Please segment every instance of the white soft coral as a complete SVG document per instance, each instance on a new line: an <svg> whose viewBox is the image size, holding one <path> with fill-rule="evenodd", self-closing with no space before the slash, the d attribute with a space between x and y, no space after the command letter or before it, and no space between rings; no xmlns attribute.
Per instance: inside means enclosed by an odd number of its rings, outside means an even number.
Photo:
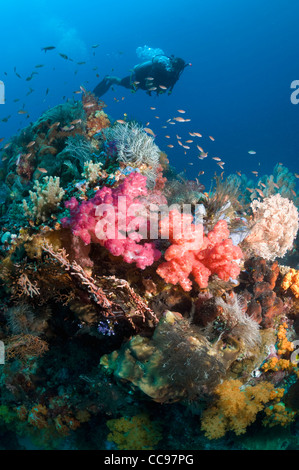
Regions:
<svg viewBox="0 0 299 470"><path fill-rule="evenodd" d="M298 211L293 202L286 198L281 197L280 193L267 198L262 201L255 200L250 204L253 212L252 226L249 236L244 240L249 250L253 255L261 257L268 260L273 260L278 257L283 257L287 251L291 249L298 230Z"/></svg>

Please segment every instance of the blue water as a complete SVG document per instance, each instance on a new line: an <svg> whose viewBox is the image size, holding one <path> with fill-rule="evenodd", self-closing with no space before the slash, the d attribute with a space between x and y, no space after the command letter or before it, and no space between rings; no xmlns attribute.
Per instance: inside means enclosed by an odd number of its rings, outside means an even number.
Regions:
<svg viewBox="0 0 299 470"><path fill-rule="evenodd" d="M204 0L153 0L149 2L88 0L88 2L64 0L16 0L12 2L1 2L1 19L0 40L1 46L0 79L5 82L6 104L0 105L0 137L7 138L39 117L43 111L72 97L81 84L91 91L106 73L123 77L138 63L136 48L145 45L162 48L167 54L181 57L193 65L186 68L171 95L149 97L141 90L134 94L127 90L119 87L109 91L103 98L107 105L106 112L116 119L122 119L125 113L153 129L160 149L166 151L172 164L194 178L200 170L206 171L201 180L207 183L215 171L222 172L212 157L220 157L226 162L225 169L226 174L241 170L251 176L251 171L259 170L259 174L271 173L276 162L281 162L293 171L298 171L299 139L298 125L299 107L290 102L291 82L299 79L298 53L299 49L298 21L299 5L298 0ZM192 121L162 128L166 120L178 115L176 109L186 109L185 117ZM184 154L184 149L176 144L176 133L184 140L192 139L188 132L202 133ZM195 143L203 147L210 157L202 161L198 160ZM45 53L40 49L46 46L56 46L55 50ZM30 118L17 113L22 108L29 112ZM58 53L65 54L75 62L63 59ZM1 120L9 115L13 116L4 124ZM255 150L257 155L249 155L248 150ZM33 71L39 72L27 81ZM44 68L34 68L38 64L44 64ZM210 134L215 138L214 142L209 139ZM174 144L174 148L167 148L168 144ZM76 65L83 60L86 65Z"/></svg>

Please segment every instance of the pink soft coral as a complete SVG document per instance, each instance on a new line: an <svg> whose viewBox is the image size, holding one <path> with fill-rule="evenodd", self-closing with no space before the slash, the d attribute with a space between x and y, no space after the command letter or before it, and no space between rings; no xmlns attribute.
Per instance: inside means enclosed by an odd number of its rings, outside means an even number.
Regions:
<svg viewBox="0 0 299 470"><path fill-rule="evenodd" d="M191 223L192 219L192 215L180 214L177 210L170 212L168 217L162 220L160 225L162 238L169 233L169 237L173 244L166 250L165 255L166 262L163 263L158 267L157 272L166 282L174 284L180 284L185 291L190 291L192 287L192 283L189 277L191 273L194 277L195 281L201 288L207 288L210 275L217 274L220 279L227 281L231 278L236 278L241 270L235 260L242 258L242 251L238 246L234 246L232 240L228 238L230 234L225 220L219 220L212 231L204 235L203 225L195 225ZM180 231L181 235L177 235Z"/></svg>
<svg viewBox="0 0 299 470"><path fill-rule="evenodd" d="M147 236L148 223L146 206L140 204L140 197L146 198L150 196L146 187L146 177L134 171L116 188L104 187L97 191L93 198L80 204L73 196L65 205L70 211L70 217L62 219L63 226L71 228L74 234L82 239L87 246L90 242L99 243L110 251L114 256L122 256L127 263L135 263L140 269L144 269L158 259L161 255L152 242L142 244L138 243Z"/></svg>

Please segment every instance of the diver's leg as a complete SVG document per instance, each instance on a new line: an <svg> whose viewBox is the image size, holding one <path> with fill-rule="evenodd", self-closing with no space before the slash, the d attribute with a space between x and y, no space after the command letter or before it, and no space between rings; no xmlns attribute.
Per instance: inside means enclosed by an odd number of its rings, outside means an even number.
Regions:
<svg viewBox="0 0 299 470"><path fill-rule="evenodd" d="M122 79L121 80L119 84L119 85L129 89L132 87L131 80L131 76L127 76Z"/></svg>
<svg viewBox="0 0 299 470"><path fill-rule="evenodd" d="M122 79L112 76L106 76L95 88L93 92L96 96L100 97L107 92L112 85L117 85L122 86L126 88L131 88L131 76L127 76Z"/></svg>

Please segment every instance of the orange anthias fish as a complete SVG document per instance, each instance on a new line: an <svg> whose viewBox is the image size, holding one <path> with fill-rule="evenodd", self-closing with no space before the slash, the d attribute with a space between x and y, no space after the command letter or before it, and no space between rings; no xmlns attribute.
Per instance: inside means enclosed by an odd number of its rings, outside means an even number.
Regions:
<svg viewBox="0 0 299 470"><path fill-rule="evenodd" d="M256 190L261 197L265 197L263 192L261 192L263 191L257 188L256 189Z"/></svg>
<svg viewBox="0 0 299 470"><path fill-rule="evenodd" d="M180 117L175 117L172 119L178 122L185 122L186 120L184 118Z"/></svg>
<svg viewBox="0 0 299 470"><path fill-rule="evenodd" d="M35 143L35 141L32 141L27 144L27 148L28 148L32 147Z"/></svg>
<svg viewBox="0 0 299 470"><path fill-rule="evenodd" d="M157 137L156 136L152 130L152 129L145 127L144 130L145 132L153 136L153 137Z"/></svg>

